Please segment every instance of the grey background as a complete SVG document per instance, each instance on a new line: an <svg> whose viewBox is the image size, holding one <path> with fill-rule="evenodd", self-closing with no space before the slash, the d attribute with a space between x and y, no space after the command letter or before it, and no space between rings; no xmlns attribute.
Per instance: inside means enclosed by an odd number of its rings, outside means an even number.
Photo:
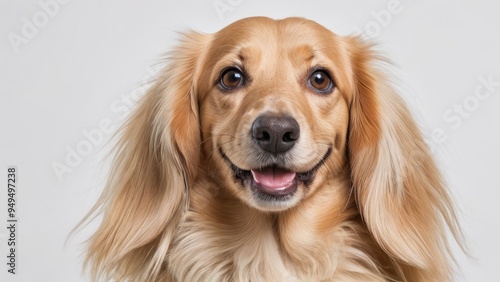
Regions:
<svg viewBox="0 0 500 282"><path fill-rule="evenodd" d="M300 16L312 19L340 34L364 31L397 66L395 71L401 82L402 94L411 106L444 172L460 210L460 217L475 259L469 260L455 248L460 266L456 281L497 281L500 274L500 210L498 202L500 194L499 148L500 140L500 66L499 3L492 1L412 1L408 0L352 1L252 1L248 0L164 1L124 1L40 0L18 1L0 0L0 7L0 204L0 281L89 281L81 273L82 243L96 225L92 225L66 242L67 235L93 204L101 191L109 163L102 159L109 146L105 143L112 135L111 131L96 133L101 124L116 129L127 112L145 91L140 87L149 80L160 57L175 43L176 32L191 28L208 33L216 31L235 20L249 16L262 15L277 18ZM6 260L7 168L10 164L18 166L18 275L7 274ZM67 165L71 171L57 177L53 164ZM70 155L79 148L84 154L80 159ZM482 86L484 79L495 82L488 88Z"/></svg>

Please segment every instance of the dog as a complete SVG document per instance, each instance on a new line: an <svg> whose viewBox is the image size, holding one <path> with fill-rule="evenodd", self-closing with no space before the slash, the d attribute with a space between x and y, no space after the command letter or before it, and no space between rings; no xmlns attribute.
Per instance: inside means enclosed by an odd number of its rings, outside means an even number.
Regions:
<svg viewBox="0 0 500 282"><path fill-rule="evenodd" d="M373 46L357 36L339 36L313 21L300 18L273 19L254 17L240 20L213 34L186 32L175 49L169 54L169 63L122 129L109 177L104 192L89 216L103 213L102 223L89 241L85 263L95 281L103 278L121 281L447 281L453 280L453 259L447 232L454 235L453 241L460 242L460 229L451 197L415 122L404 102L390 82L390 76L381 68L386 60L375 52Z"/></svg>

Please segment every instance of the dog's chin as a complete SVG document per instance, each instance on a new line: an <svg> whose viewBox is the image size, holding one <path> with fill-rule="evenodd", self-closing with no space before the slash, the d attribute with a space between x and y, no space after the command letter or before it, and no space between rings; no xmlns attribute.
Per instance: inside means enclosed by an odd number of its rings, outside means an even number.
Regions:
<svg viewBox="0 0 500 282"><path fill-rule="evenodd" d="M273 164L269 166L247 170L242 169L235 165L224 153L222 149L219 150L222 157L231 169L233 176L233 180L239 188L244 190L242 194L246 194L243 200L253 207L263 211L283 211L297 205L306 194L309 187L314 180L316 172L331 154L331 148L329 148L320 161L312 168L304 172L296 172L286 168L278 164Z"/></svg>

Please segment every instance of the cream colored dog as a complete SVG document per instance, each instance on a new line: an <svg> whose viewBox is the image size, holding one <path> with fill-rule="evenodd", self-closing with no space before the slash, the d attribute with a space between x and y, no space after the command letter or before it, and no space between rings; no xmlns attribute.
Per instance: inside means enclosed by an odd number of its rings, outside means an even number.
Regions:
<svg viewBox="0 0 500 282"><path fill-rule="evenodd" d="M298 18L275 20L264 18L247 18L234 23L214 34L186 33L179 45L170 55L169 65L124 128L106 189L94 211L104 213L103 222L89 243L87 262L95 279L104 277L122 281L445 281L451 280L450 253L445 231L459 235L455 213L442 180L419 131L405 105L390 85L386 76L376 65L380 60L370 47L356 37L340 37L314 22Z"/></svg>

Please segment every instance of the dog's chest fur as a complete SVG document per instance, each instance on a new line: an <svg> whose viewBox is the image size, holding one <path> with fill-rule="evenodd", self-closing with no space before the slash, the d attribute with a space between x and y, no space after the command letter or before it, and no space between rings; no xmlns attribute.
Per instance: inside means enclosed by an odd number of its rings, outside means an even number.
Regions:
<svg viewBox="0 0 500 282"><path fill-rule="evenodd" d="M369 281L384 281L372 258L366 253L369 248L359 234L364 232L358 222L349 219L349 211L329 228L320 230L319 221L316 217L321 215L309 209L301 209L300 214L291 212L280 216L262 213L251 208L221 190L213 190L205 183L198 183L197 188L192 189L190 208L176 234L168 256L168 265L173 281Z"/></svg>

